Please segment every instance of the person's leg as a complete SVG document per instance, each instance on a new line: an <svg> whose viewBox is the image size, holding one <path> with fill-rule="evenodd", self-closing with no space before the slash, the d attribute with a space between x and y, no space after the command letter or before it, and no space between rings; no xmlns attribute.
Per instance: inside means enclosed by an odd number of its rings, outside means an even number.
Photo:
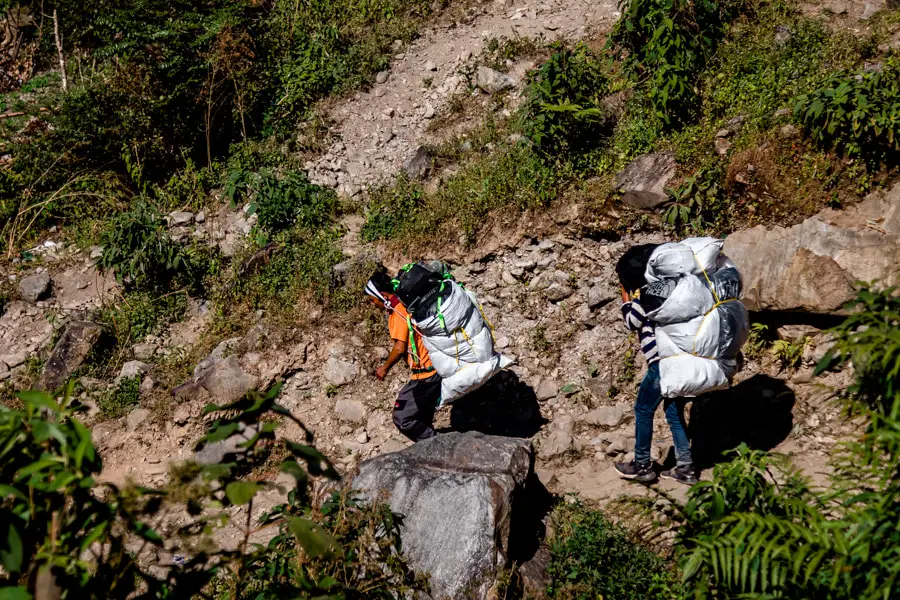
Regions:
<svg viewBox="0 0 900 600"><path fill-rule="evenodd" d="M635 446L634 450L635 462L639 464L646 464L651 462L651 448L653 433L653 427L654 415L662 399L661 394L658 363L653 363L649 368L639 388L634 408L635 414Z"/></svg>
<svg viewBox="0 0 900 600"><path fill-rule="evenodd" d="M401 390L395 403L393 414L393 422L400 432L411 440L416 442L433 437L435 433L432 424L437 400L440 395L440 379L435 387L431 377L427 380L413 380L406 384Z"/></svg>
<svg viewBox="0 0 900 600"><path fill-rule="evenodd" d="M656 479L656 474L652 467L651 450L654 414L661 401L661 393L659 379L659 367L657 362L649 366L647 373L641 383L635 403L635 440L634 459L627 463L616 463L615 468L623 477L643 482L651 482Z"/></svg>
<svg viewBox="0 0 900 600"><path fill-rule="evenodd" d="M684 413L684 401L680 399L666 399L664 403L664 411L672 434L675 450L676 468L660 473L663 478L671 479L690 486L698 481L693 465L690 443L685 430Z"/></svg>

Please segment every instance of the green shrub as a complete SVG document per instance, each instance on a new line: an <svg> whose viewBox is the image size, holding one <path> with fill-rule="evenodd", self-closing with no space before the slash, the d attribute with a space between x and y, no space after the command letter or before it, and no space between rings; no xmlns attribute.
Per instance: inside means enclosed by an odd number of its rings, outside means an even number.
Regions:
<svg viewBox="0 0 900 600"><path fill-rule="evenodd" d="M360 233L363 240L369 242L381 239L392 239L399 235L410 219L419 209L424 202L425 194L420 184L402 176L393 185L380 188L373 191L366 209L366 219Z"/></svg>
<svg viewBox="0 0 900 600"><path fill-rule="evenodd" d="M125 294L119 303L102 311L101 321L108 325L120 345L125 345L141 341L148 335L159 334L167 325L181 320L187 308L188 296L186 291L170 292L159 295L153 292L137 291Z"/></svg>
<svg viewBox="0 0 900 600"><path fill-rule="evenodd" d="M141 376L136 376L122 379L112 388L101 395L98 400L98 406L103 416L109 419L117 418L125 415L129 411L131 407L138 405L140 400L140 394Z"/></svg>
<svg viewBox="0 0 900 600"><path fill-rule="evenodd" d="M550 541L551 560L548 570L550 581L548 592L549 598L563 600L593 600L597 598L606 598L618 600L641 600L660 597L653 592L670 579L669 569L663 559L648 549L632 541L624 529L611 523L601 512L577 503L557 507L551 516L555 533Z"/></svg>
<svg viewBox="0 0 900 600"><path fill-rule="evenodd" d="M863 158L874 166L886 161L891 164L897 164L897 156L900 151L900 58L890 56L879 69L855 73L843 72L833 75L817 90L800 96L796 99L794 111L816 141L835 148L849 156Z"/></svg>
<svg viewBox="0 0 900 600"><path fill-rule="evenodd" d="M721 182L724 174L719 166L701 169L689 177L676 189L671 192L673 202L662 215L664 223L682 232L704 233L709 226L716 230L727 221L724 190Z"/></svg>
<svg viewBox="0 0 900 600"><path fill-rule="evenodd" d="M165 291L175 284L190 282L195 272L195 267L184 247L171 239L167 232L164 218L153 206L144 200L138 198L130 209L112 219L100 237L103 250L97 265L103 273L113 272L117 280L129 289Z"/></svg>
<svg viewBox="0 0 900 600"><path fill-rule="evenodd" d="M557 160L571 153L598 146L609 135L606 111L602 108L601 100L609 91L608 81L599 62L584 44L580 44L573 49L568 49L557 43L550 58L528 76L528 84L525 92L526 100L522 110L523 131L541 154Z"/></svg>
<svg viewBox="0 0 900 600"><path fill-rule="evenodd" d="M736 1L715 2L711 0L625 0L622 4L622 16L614 27L607 42L607 47L614 57L623 60L627 72L643 83L655 114L668 125L679 124L697 117L698 100L697 79L725 33L728 25L742 7Z"/></svg>
<svg viewBox="0 0 900 600"><path fill-rule="evenodd" d="M337 196L332 190L311 184L304 173L292 173L279 177L269 170L264 170L257 173L235 171L229 174L226 190L226 195L235 200L239 192L251 199L249 214L257 213L261 230L270 234L285 230L297 224L302 227L313 229L325 225L332 219L337 202Z"/></svg>

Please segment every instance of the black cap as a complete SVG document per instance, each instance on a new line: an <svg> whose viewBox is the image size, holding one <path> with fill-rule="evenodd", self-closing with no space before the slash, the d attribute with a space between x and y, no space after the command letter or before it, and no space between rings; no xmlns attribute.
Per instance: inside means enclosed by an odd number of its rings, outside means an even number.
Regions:
<svg viewBox="0 0 900 600"><path fill-rule="evenodd" d="M626 251L616 264L616 272L622 286L629 292L639 289L647 283L645 276L645 271L651 254L658 246L658 244L643 244L633 246Z"/></svg>

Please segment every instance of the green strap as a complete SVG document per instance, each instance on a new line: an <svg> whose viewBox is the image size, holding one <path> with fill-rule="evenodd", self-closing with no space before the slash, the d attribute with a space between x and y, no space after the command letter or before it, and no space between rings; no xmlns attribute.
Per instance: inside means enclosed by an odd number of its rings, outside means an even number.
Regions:
<svg viewBox="0 0 900 600"><path fill-rule="evenodd" d="M442 298L440 294L444 291L445 281L442 281L440 286L438 299L437 304L438 318L446 333L448 331L442 311Z"/></svg>
<svg viewBox="0 0 900 600"><path fill-rule="evenodd" d="M410 352L414 359L416 365L421 365L421 361L419 357L418 350L415 340L415 335L413 327L411 322L411 318L407 316L407 320L409 335L409 344L411 352Z"/></svg>

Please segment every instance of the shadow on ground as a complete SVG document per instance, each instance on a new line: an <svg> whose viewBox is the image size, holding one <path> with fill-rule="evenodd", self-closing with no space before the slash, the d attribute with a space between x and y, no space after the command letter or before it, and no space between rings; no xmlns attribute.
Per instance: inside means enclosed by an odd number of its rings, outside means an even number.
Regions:
<svg viewBox="0 0 900 600"><path fill-rule="evenodd" d="M727 452L745 442L751 449L770 450L788 438L793 426L793 408L796 400L793 392L784 381L763 375L757 375L727 390L703 396L691 402L688 434L690 438L695 466L701 469L710 468L715 464L727 460Z"/></svg>
<svg viewBox="0 0 900 600"><path fill-rule="evenodd" d="M510 371L502 371L482 387L454 403L451 408L450 419L450 428L454 431L476 431L491 435L528 438L536 434L547 421L542 415L534 390L518 378L516 374Z"/></svg>

